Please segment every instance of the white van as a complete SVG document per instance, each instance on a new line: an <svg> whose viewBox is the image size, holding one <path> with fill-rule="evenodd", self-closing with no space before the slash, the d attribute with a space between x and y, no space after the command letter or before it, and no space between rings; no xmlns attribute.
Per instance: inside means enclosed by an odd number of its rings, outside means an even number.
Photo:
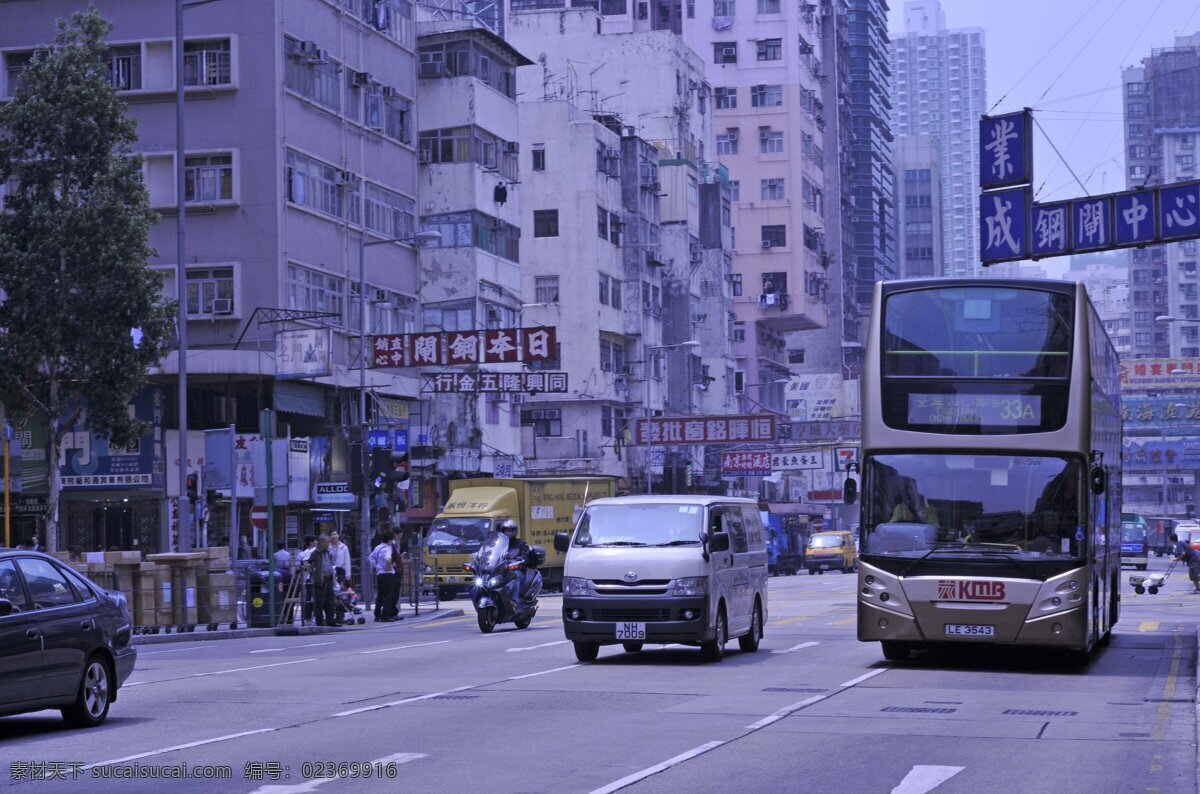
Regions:
<svg viewBox="0 0 1200 794"><path fill-rule="evenodd" d="M767 615L767 558L764 533L756 502L749 499L704 495L649 495L595 499L586 506L573 533L556 533L555 549L566 552L563 586L563 615L565 631L580 661L595 661L601 645L621 643L628 652L640 651L644 643L676 643L700 646L705 660L720 661L729 638L737 637L742 652L757 651Z"/></svg>

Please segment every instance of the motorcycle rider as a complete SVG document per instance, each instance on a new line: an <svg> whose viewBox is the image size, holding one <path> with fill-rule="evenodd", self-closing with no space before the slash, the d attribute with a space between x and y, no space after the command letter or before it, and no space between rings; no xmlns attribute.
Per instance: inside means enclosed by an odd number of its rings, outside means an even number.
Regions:
<svg viewBox="0 0 1200 794"><path fill-rule="evenodd" d="M510 518L500 522L498 529L508 536L510 555L524 562L528 561L532 551L532 547L517 536L519 527L517 522ZM524 601L527 597L528 588L526 584L527 580L531 582L539 575L535 569L532 575L527 577L524 566L516 571L516 576L519 595Z"/></svg>

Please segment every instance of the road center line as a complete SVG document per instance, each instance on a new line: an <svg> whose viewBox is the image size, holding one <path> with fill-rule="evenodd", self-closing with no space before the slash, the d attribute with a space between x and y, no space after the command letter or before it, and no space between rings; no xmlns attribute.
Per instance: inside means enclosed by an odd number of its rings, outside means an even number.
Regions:
<svg viewBox="0 0 1200 794"><path fill-rule="evenodd" d="M529 674L511 677L503 680L507 681L515 681L544 675L556 672L575 668L581 665L577 663L575 664L569 665Z"/></svg>
<svg viewBox="0 0 1200 794"><path fill-rule="evenodd" d="M569 640L560 640L527 647L511 648L507 649L507 652L518 652L527 651L569 643Z"/></svg>
<svg viewBox="0 0 1200 794"><path fill-rule="evenodd" d="M852 687L873 677L891 669L886 667L875 670L839 685L840 687L845 688Z"/></svg>
<svg viewBox="0 0 1200 794"><path fill-rule="evenodd" d="M767 726L779 720L804 707L820 701L826 699L829 695L816 695L786 707L782 708L765 718L747 727L752 730L757 730Z"/></svg>
<svg viewBox="0 0 1200 794"><path fill-rule="evenodd" d="M448 692L435 692L394 701L392 701L342 712L336 713L332 717L344 717L404 704L426 700L448 694Z"/></svg>
<svg viewBox="0 0 1200 794"><path fill-rule="evenodd" d="M193 674L191 677L204 677L225 674L284 666L316 661L315 657L307 659L295 660L285 662L256 666L217 671L206 672Z"/></svg>
<svg viewBox="0 0 1200 794"><path fill-rule="evenodd" d="M220 742L278 730L277 728L265 728L227 735L178 745L137 754L125 757L98 762L82 767L85 771L94 767L118 764L153 756Z"/></svg>
<svg viewBox="0 0 1200 794"><path fill-rule="evenodd" d="M817 641L811 641L809 642L802 643L787 649L777 650L773 650L771 654L785 654L794 652L806 648L821 644Z"/></svg>
<svg viewBox="0 0 1200 794"><path fill-rule="evenodd" d="M681 754L661 763L621 779L601 788L593 790L590 794L609 794L679 764L710 751L725 744L723 741L712 741Z"/></svg>
<svg viewBox="0 0 1200 794"><path fill-rule="evenodd" d="M362 655L372 654L391 651L430 646L449 643L453 640L444 640L442 641L437 641L399 646L395 646L386 648L359 652Z"/></svg>
<svg viewBox="0 0 1200 794"><path fill-rule="evenodd" d="M249 653L254 654L276 652L280 652L287 649L285 648L269 648L267 649L262 649L250 651Z"/></svg>

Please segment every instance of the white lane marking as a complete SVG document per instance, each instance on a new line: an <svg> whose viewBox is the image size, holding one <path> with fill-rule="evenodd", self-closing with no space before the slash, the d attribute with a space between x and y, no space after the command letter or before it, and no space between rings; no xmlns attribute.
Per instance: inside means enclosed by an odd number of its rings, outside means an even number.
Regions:
<svg viewBox="0 0 1200 794"><path fill-rule="evenodd" d="M299 794L312 791L336 778L328 777L326 778L315 778L296 785L264 785L255 790L250 794ZM398 753L370 762L371 766L383 764L391 764L398 765L428 757L425 753Z"/></svg>
<svg viewBox="0 0 1200 794"><path fill-rule="evenodd" d="M362 655L372 654L391 651L430 646L434 645L450 643L452 640L438 641L398 646L359 652Z"/></svg>
<svg viewBox="0 0 1200 794"><path fill-rule="evenodd" d="M891 794L923 794L934 789L964 769L966 767L944 766L927 766L917 765L912 768L899 785L891 789Z"/></svg>
<svg viewBox="0 0 1200 794"><path fill-rule="evenodd" d="M875 670L839 685L844 688L852 687L873 677L889 670L890 668L886 667Z"/></svg>
<svg viewBox="0 0 1200 794"><path fill-rule="evenodd" d="M249 653L254 654L276 652L280 652L287 649L285 648L269 648L267 649L263 649L250 651Z"/></svg>
<svg viewBox="0 0 1200 794"><path fill-rule="evenodd" d="M575 668L581 665L577 663L575 664L569 665L529 674L511 677L503 680L507 681L515 681L544 675L556 672Z"/></svg>
<svg viewBox="0 0 1200 794"><path fill-rule="evenodd" d="M191 677L203 677L269 668L318 661L314 658L310 658L279 663L217 671L206 672L193 674Z"/></svg>
<svg viewBox="0 0 1200 794"><path fill-rule="evenodd" d="M153 756L244 737L279 730L275 728L265 728L227 735L173 746L145 752L125 757L98 762L81 767L85 771L94 767L118 764Z"/></svg>
<svg viewBox="0 0 1200 794"><path fill-rule="evenodd" d="M590 794L609 794L679 764L710 751L726 743L723 741L711 741L656 765L647 768L600 788L593 790Z"/></svg>
<svg viewBox="0 0 1200 794"><path fill-rule="evenodd" d="M249 794L301 794L301 792L312 792L335 778L331 777L315 777L310 780L290 786L259 786ZM427 753L396 753L386 757L374 759L371 765L382 764L406 764L412 760L417 760L421 758L428 758Z"/></svg>
<svg viewBox="0 0 1200 794"><path fill-rule="evenodd" d="M203 649L207 646L199 646L197 647L190 647L178 649L154 651L145 651L139 650L138 655L139 657L148 655L152 655L184 652ZM136 647L142 647L140 643Z"/></svg>
<svg viewBox="0 0 1200 794"><path fill-rule="evenodd" d="M337 713L332 717L344 717L404 704L426 700L448 694L448 692L436 692L423 695L397 700Z"/></svg>
<svg viewBox="0 0 1200 794"><path fill-rule="evenodd" d="M799 709L825 699L829 696L825 695L816 695L780 709L767 717L747 727L752 730L757 730L767 726L789 715Z"/></svg>
<svg viewBox="0 0 1200 794"><path fill-rule="evenodd" d="M777 650L773 650L771 654L785 654L794 652L806 648L821 644L815 640L810 642L805 642L787 649Z"/></svg>
<svg viewBox="0 0 1200 794"><path fill-rule="evenodd" d="M291 646L280 648L272 648L250 651L249 653L253 654L273 652L279 652L293 649L326 646L336 644L331 641L329 642L325 642L305 644Z"/></svg>
<svg viewBox="0 0 1200 794"><path fill-rule="evenodd" d="M560 641L555 641L532 646L507 649L507 652L520 652L527 651L569 643L569 640L562 640Z"/></svg>

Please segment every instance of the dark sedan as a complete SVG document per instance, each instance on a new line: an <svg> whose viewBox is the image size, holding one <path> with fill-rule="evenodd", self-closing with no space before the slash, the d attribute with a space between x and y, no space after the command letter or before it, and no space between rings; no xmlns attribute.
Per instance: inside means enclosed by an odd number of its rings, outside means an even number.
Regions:
<svg viewBox="0 0 1200 794"><path fill-rule="evenodd" d="M97 726L104 721L119 689L133 671L137 652L132 643L132 622L124 594L103 589L54 558L33 551L0 549L0 716L58 707L69 724L81 727Z"/></svg>

